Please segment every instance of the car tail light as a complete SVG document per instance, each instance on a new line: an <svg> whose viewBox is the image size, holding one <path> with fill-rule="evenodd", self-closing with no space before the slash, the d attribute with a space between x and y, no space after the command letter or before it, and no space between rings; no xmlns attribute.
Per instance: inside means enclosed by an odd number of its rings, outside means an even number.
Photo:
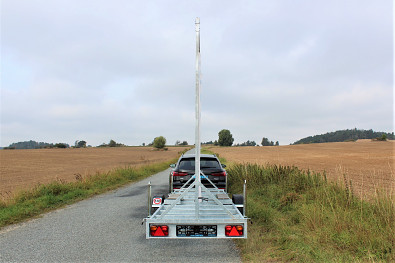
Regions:
<svg viewBox="0 0 395 263"><path fill-rule="evenodd" d="M241 225L227 225L225 228L225 235L228 236L243 236L243 226Z"/></svg>
<svg viewBox="0 0 395 263"><path fill-rule="evenodd" d="M187 176L188 174L189 173L183 172L173 172L173 176Z"/></svg>
<svg viewBox="0 0 395 263"><path fill-rule="evenodd" d="M210 175L215 176L226 176L226 172L221 172L217 173L213 173Z"/></svg>
<svg viewBox="0 0 395 263"><path fill-rule="evenodd" d="M150 228L150 232L151 236L168 236L168 226L166 225L159 226L155 225L151 225Z"/></svg>

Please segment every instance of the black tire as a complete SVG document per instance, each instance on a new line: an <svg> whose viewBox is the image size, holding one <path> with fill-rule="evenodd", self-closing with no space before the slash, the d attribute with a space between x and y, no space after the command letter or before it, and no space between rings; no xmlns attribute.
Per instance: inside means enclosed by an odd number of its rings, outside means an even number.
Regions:
<svg viewBox="0 0 395 263"><path fill-rule="evenodd" d="M235 194L233 195L232 196L232 200L233 204L238 205L243 205L244 203L244 196L240 194ZM237 207L241 214L243 214L244 207Z"/></svg>
<svg viewBox="0 0 395 263"><path fill-rule="evenodd" d="M244 199L243 195L239 194L233 194L232 197L232 202L235 204L242 204L244 203Z"/></svg>

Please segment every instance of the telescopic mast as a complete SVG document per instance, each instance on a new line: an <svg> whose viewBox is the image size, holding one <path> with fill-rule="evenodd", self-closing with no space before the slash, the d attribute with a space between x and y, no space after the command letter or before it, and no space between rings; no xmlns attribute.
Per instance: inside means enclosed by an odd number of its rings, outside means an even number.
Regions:
<svg viewBox="0 0 395 263"><path fill-rule="evenodd" d="M197 185L198 189L197 193L199 202L201 202L201 198L202 196L200 182L201 182L200 173L200 156L201 152L200 131L200 119L201 115L200 100L200 89L201 85L200 76L200 18L197 17L195 21L196 35L196 90L195 113L196 117L195 136L195 179L198 183Z"/></svg>

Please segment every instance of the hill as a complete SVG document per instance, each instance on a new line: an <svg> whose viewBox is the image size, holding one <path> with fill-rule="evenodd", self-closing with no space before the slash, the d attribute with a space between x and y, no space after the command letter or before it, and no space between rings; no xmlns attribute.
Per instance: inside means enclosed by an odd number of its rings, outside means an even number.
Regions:
<svg viewBox="0 0 395 263"><path fill-rule="evenodd" d="M385 133L387 139L394 140L394 133L378 132L373 131L372 129L368 130L358 129L354 129L340 130L338 131L325 133L325 134L310 136L299 140L294 143L295 144L321 143L330 142L338 142L351 141L355 141L359 139L370 139L381 138Z"/></svg>

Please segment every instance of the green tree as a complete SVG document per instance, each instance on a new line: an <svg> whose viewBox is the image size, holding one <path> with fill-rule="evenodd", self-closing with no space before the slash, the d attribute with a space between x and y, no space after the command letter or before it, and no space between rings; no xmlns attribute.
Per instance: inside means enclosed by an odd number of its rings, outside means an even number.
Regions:
<svg viewBox="0 0 395 263"><path fill-rule="evenodd" d="M157 137L156 137L153 142L153 146L156 148L160 149L164 148L164 147L166 143L166 141L165 137L161 136Z"/></svg>
<svg viewBox="0 0 395 263"><path fill-rule="evenodd" d="M221 146L232 146L234 140L232 135L230 131L226 129L222 129L218 134L219 138L218 140L218 144Z"/></svg>
<svg viewBox="0 0 395 263"><path fill-rule="evenodd" d="M56 148L68 148L68 145L64 143L57 143L53 146Z"/></svg>
<svg viewBox="0 0 395 263"><path fill-rule="evenodd" d="M109 144L107 145L110 147L117 147L118 146L116 142L114 140L110 140Z"/></svg>
<svg viewBox="0 0 395 263"><path fill-rule="evenodd" d="M383 141L387 141L387 135L383 133L380 139L379 137L378 140Z"/></svg>
<svg viewBox="0 0 395 263"><path fill-rule="evenodd" d="M274 145L273 141L269 141L269 139L265 137L263 137L261 144L263 146L272 146Z"/></svg>
<svg viewBox="0 0 395 263"><path fill-rule="evenodd" d="M83 141L78 141L78 139L75 143L75 147L78 148L85 148L86 146L86 141L82 140Z"/></svg>

